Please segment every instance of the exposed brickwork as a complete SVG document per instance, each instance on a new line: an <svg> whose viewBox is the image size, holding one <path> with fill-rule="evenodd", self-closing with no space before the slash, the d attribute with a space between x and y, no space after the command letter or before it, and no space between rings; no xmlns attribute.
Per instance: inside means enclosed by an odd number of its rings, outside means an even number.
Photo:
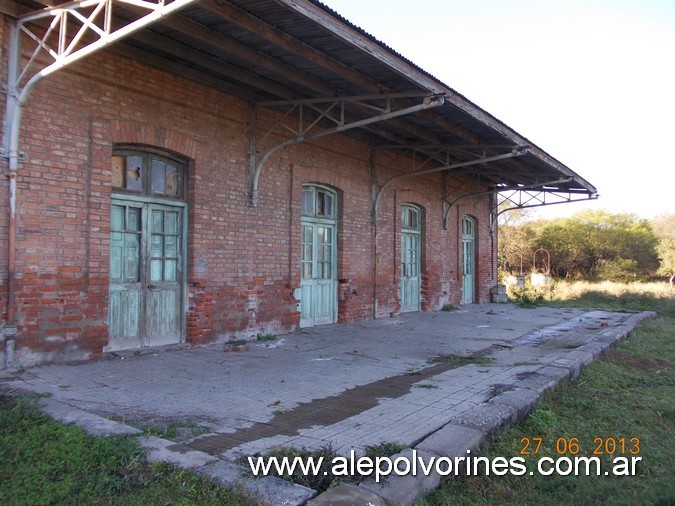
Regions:
<svg viewBox="0 0 675 506"><path fill-rule="evenodd" d="M115 144L146 146L167 151L188 160L187 198L188 212L185 337L193 345L230 337L297 329L301 317L293 291L300 286L301 185L314 183L332 187L338 194L338 322L351 322L374 317L387 317L400 311L398 292L401 253L400 224L401 205L411 203L423 209L421 310L436 310L448 302L459 304L461 296L461 244L457 224L465 213L477 219L477 292L480 302L489 300L489 290L497 281L491 258L497 253L488 233L488 197L468 199L451 211L448 229L443 230L442 180L440 175L406 179L388 189L380 201L376 231L371 218L370 147L345 137L334 136L284 149L269 160L260 178L260 201L257 208L250 207L246 191L248 176L248 106L244 101L112 54L102 52L48 78L36 86L25 110L20 142L29 157L19 168L17 219L17 360L25 365L97 357L108 343L108 293L111 195L110 160ZM378 183L408 168L392 155L378 157ZM6 247L0 245L1 311L6 300ZM7 205L6 190L0 193L0 240L6 237Z"/></svg>

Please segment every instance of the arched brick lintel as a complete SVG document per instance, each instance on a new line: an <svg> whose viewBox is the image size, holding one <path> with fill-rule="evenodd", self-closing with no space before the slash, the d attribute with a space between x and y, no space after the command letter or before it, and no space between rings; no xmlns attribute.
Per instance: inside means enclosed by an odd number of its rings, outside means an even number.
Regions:
<svg viewBox="0 0 675 506"><path fill-rule="evenodd" d="M113 120L111 126L113 143L118 144L136 144L150 146L164 149L189 158L193 160L196 158L198 143L196 139L184 133L171 129L142 122L126 120Z"/></svg>

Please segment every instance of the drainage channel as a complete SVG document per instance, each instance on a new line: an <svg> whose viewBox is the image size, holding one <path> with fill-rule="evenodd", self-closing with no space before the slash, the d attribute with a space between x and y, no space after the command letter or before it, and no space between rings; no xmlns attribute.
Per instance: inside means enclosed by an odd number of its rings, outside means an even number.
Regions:
<svg viewBox="0 0 675 506"><path fill-rule="evenodd" d="M380 398L398 398L409 393L414 384L461 365L456 363L439 363L414 372L386 378L350 389L336 395L301 404L290 410L275 415L271 421L264 423L257 423L250 427L238 430L233 433L204 435L185 445L192 448L216 456L226 451L243 444L278 435L294 436L299 434L299 430L313 427L330 425L361 413L378 405Z"/></svg>

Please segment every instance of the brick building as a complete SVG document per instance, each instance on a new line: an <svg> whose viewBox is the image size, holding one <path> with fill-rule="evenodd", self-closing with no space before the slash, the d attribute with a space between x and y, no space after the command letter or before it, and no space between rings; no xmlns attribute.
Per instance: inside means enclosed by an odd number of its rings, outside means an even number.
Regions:
<svg viewBox="0 0 675 506"><path fill-rule="evenodd" d="M40 0L3 2L0 36L2 40L2 77L8 91L3 113L3 161L9 189L0 193L0 301L2 314L1 363L14 366L96 358L108 351L181 343L197 344L260 333L290 331L299 327L385 317L401 312L438 310L445 304L487 302L497 281L497 202L506 195L518 207L594 197L595 187L485 111L314 0L175 0L166 4L134 6L114 0L76 2L50 8Z"/></svg>

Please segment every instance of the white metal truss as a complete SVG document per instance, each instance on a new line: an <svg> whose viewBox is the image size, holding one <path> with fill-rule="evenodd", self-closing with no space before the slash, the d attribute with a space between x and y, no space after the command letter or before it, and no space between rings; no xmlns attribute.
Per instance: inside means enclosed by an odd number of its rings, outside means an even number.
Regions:
<svg viewBox="0 0 675 506"><path fill-rule="evenodd" d="M13 26L8 48L9 58L7 93L7 107L5 121L4 155L10 159L10 172L15 172L18 155L18 133L21 117L21 111L34 85L42 79L80 59L97 51L199 0L80 0L19 16ZM22 58L22 41L28 41L27 60ZM121 10L125 11L123 18L114 15Z"/></svg>
<svg viewBox="0 0 675 506"><path fill-rule="evenodd" d="M258 181L264 165L271 155L280 149L294 144L353 129L443 105L445 99L443 95L424 93L406 94L390 94L289 100L254 103L251 112L249 146L249 184L247 192L253 207L257 206L259 199ZM262 107L281 109L279 116L264 132L257 132L258 115ZM412 106L400 99L421 99L421 102ZM360 111L357 118L353 113L354 107ZM281 135L282 141L271 140L274 135L277 139ZM352 108L352 114L349 114L348 108Z"/></svg>

